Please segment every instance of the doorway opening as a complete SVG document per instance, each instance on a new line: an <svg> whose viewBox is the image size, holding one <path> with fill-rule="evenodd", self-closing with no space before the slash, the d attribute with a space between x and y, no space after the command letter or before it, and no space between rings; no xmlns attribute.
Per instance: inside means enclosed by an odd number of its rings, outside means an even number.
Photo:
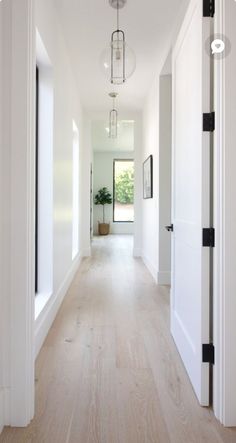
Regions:
<svg viewBox="0 0 236 443"><path fill-rule="evenodd" d="M162 70L159 81L159 261L158 284L163 285L171 285L171 237L170 233L171 227L171 200L172 196L171 187L171 155L172 133L172 79L171 54L169 54Z"/></svg>
<svg viewBox="0 0 236 443"><path fill-rule="evenodd" d="M128 242L128 236L132 237L133 242L135 215L134 212L134 178L135 174L134 149L134 128L135 124L134 120L120 120L118 123L118 133L117 138L110 138L108 125L105 120L92 121L91 129L92 133L93 161L92 167L93 173L93 203L96 196L104 187L112 197L110 203L103 206L97 204L93 204L93 238L102 233L99 227L102 223L109 224L109 236L122 235Z"/></svg>

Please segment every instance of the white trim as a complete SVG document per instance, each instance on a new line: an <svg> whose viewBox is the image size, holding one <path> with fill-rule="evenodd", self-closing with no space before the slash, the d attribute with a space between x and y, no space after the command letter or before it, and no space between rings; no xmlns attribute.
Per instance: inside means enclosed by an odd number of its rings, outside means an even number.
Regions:
<svg viewBox="0 0 236 443"><path fill-rule="evenodd" d="M0 435L2 431L4 427L4 426L8 426L10 423L10 389L8 388L3 387L1 388L0 389L0 433Z"/></svg>
<svg viewBox="0 0 236 443"><path fill-rule="evenodd" d="M236 380L235 376L236 366L236 360L233 350L235 344L236 334L235 312L236 308L235 298L236 282L234 268L236 257L235 245L236 241L234 221L236 208L234 195L235 183L235 148L234 144L235 134L235 112L233 108L235 101L236 92L234 80L235 76L235 49L232 39L235 43L235 31L233 25L235 18L236 11L234 3L222 0L216 1L215 33L226 35L231 41L232 46L230 54L219 62L215 61L215 102L216 120L215 143L215 213L216 247L214 253L214 264L215 268L214 279L214 341L216 354L214 372L214 411L217 418L226 426L236 426L236 401L234 393L236 388Z"/></svg>
<svg viewBox="0 0 236 443"><path fill-rule="evenodd" d="M170 285L171 283L171 272L169 271L159 271L157 274L157 281L158 285Z"/></svg>
<svg viewBox="0 0 236 443"><path fill-rule="evenodd" d="M9 370L10 376L10 425L19 427L28 425L34 414L34 358L33 354L34 342L33 328L34 322L34 168L35 124L35 43L34 0L12 0L11 5L11 49L11 174L10 255L11 259L10 266L10 366Z"/></svg>
<svg viewBox="0 0 236 443"><path fill-rule="evenodd" d="M3 69L1 70L3 85L1 106L2 105L4 111L2 114L2 129L1 133L3 142L2 151L1 192L3 192L2 199L2 212L1 217L2 225L1 252L2 256L1 267L1 321L2 327L1 342L2 380L1 378L2 396L1 402L3 402L2 407L3 415L0 420L4 425L9 424L9 394L7 404L5 398L6 387L10 387L10 295L9 291L10 273L10 252L9 248L10 240L10 227L9 223L10 215L10 150L10 130L11 124L10 117L11 107L10 100L11 78L11 7L10 3L2 3L1 8L3 14L2 21L2 56L3 54L2 65ZM6 407L8 408L6 413Z"/></svg>
<svg viewBox="0 0 236 443"><path fill-rule="evenodd" d="M81 257L90 257L91 255L91 247L87 248L82 250Z"/></svg>
<svg viewBox="0 0 236 443"><path fill-rule="evenodd" d="M4 253L4 223L3 219L4 209L4 166L5 168L4 159L4 136L3 131L4 123L4 114L6 111L4 104L4 71L2 68L0 71L0 212L1 216L0 223L0 301L1 305L0 320L1 324L3 324L4 318L5 302L3 294L5 293L4 276L4 264L6 260L6 257ZM2 369L0 375L0 434L2 430L4 425L4 408L3 391L5 362L4 348L5 342L5 330L3 325L1 329L0 345L1 361ZM4 29L3 22L4 24L3 3L0 8L0 63L3 68L5 62L4 57L4 45L3 41L4 37Z"/></svg>
<svg viewBox="0 0 236 443"><path fill-rule="evenodd" d="M156 268L149 258L142 254L142 257L141 257L145 265L149 271L153 278L156 284L157 282L157 278L158 272Z"/></svg>
<svg viewBox="0 0 236 443"><path fill-rule="evenodd" d="M67 274L59 289L56 294L52 295L47 302L43 308L35 321L35 358L36 358L50 329L53 322L61 305L66 294L81 263L81 258L79 255L72 264L71 268Z"/></svg>
<svg viewBox="0 0 236 443"><path fill-rule="evenodd" d="M4 426L8 426L10 423L10 388L8 387L2 387L0 390L0 420L1 418L0 425L0 435L2 431Z"/></svg>
<svg viewBox="0 0 236 443"><path fill-rule="evenodd" d="M214 334L215 356L215 364L213 370L213 407L215 415L223 423L223 350L221 337L223 333L223 280L222 282L224 272L223 267L223 222L222 218L223 210L223 180L224 161L222 148L224 143L223 128L224 128L223 117L223 104L224 64L222 63L215 63L215 76L214 81L215 99L216 127L214 141L215 160L214 165L214 175L215 179L214 186L214 213L215 235L214 264L214 274L213 278L214 294ZM217 0L216 5L215 28L214 32L223 32L223 4L222 0Z"/></svg>
<svg viewBox="0 0 236 443"><path fill-rule="evenodd" d="M134 248L133 251L133 257L138 258L142 256L142 252L140 248Z"/></svg>
<svg viewBox="0 0 236 443"><path fill-rule="evenodd" d="M5 424L4 415L4 397L3 388L1 388L0 391L0 435L2 431Z"/></svg>
<svg viewBox="0 0 236 443"><path fill-rule="evenodd" d="M52 293L37 293L35 297L35 321L37 320L42 311L43 311L49 300L52 295Z"/></svg>
<svg viewBox="0 0 236 443"><path fill-rule="evenodd" d="M10 387L5 387L3 390L3 398L4 416L4 425L6 426L10 424Z"/></svg>

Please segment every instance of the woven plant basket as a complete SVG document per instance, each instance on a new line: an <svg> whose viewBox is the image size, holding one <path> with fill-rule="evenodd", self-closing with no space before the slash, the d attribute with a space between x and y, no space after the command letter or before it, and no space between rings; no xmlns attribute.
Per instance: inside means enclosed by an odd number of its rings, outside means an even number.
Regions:
<svg viewBox="0 0 236 443"><path fill-rule="evenodd" d="M100 235L108 235L110 230L110 224L106 223L98 223L99 236Z"/></svg>

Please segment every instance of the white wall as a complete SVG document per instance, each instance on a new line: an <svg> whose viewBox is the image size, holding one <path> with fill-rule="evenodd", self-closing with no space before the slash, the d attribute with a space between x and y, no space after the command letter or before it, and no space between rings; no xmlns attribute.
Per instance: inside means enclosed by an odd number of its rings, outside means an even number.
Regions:
<svg viewBox="0 0 236 443"><path fill-rule="evenodd" d="M94 152L93 171L93 191L94 197L99 189L106 186L113 196L113 163L114 159L130 159L134 160L134 152L117 152ZM133 234L134 230L134 223L113 223L113 204L105 206L105 222L110 223L110 230L111 234ZM98 234L98 221L102 222L102 207L94 205L93 210L93 228L94 234Z"/></svg>
<svg viewBox="0 0 236 443"><path fill-rule="evenodd" d="M83 136L83 145L80 151L80 166L81 164L80 173L80 188L82 192L80 196L80 242L82 254L84 256L90 256L91 252L90 227L90 170L92 162L92 152L91 129L91 122L89 114L84 113Z"/></svg>
<svg viewBox="0 0 236 443"><path fill-rule="evenodd" d="M172 87L171 82L171 75L162 75L160 78L160 82L159 86L160 94L159 111L160 109L159 120L159 259L158 280L158 284L170 284L171 278L171 233L166 230L164 227L171 224L171 145L172 123L172 100L171 91Z"/></svg>
<svg viewBox="0 0 236 443"><path fill-rule="evenodd" d="M52 66L52 73L54 110L53 133L53 294L44 308L39 315L36 321L36 354L39 349L71 279L79 262L79 258L83 253L81 248L78 255L72 262L72 235L73 225L72 221L73 207L73 187L72 183L73 173L73 120L79 129L79 138L80 150L83 151L83 122L82 113L75 81L67 49L63 37L63 33L58 18L56 8L52 0L36 0L36 25ZM80 163L81 172L83 168L81 164L83 154L81 152ZM80 191L82 196L82 190L80 185Z"/></svg>
<svg viewBox="0 0 236 443"><path fill-rule="evenodd" d="M189 2L189 0L183 0L179 9L179 13L176 19L176 25L171 35L166 38L166 46L162 48L162 52L158 54L157 62L153 80L148 91L145 104L143 116L143 144L141 148L141 161L143 162L149 155L153 155L153 199L143 200L142 205L142 257L144 262L153 276L154 280L158 283L161 274L159 276L160 262L160 253L159 255L160 241L159 236L160 232L159 227L162 222L159 218L160 210L160 199L159 201L160 191L159 187L160 181L160 167L161 169L159 144L160 140L159 126L160 118L159 110L160 102L159 79L163 72L168 73L168 62L169 56L172 46L175 41Z"/></svg>
<svg viewBox="0 0 236 443"><path fill-rule="evenodd" d="M171 129L172 125L171 116L171 75L167 73L169 69L170 59L170 46L164 56L151 87L148 94L144 110L143 123L143 132L142 163L149 155L153 155L153 198L142 201L142 257L144 262L151 273L157 284L170 284L171 256L171 234L165 230L165 226L171 224ZM163 70L166 74L162 75Z"/></svg>
<svg viewBox="0 0 236 443"><path fill-rule="evenodd" d="M156 281L157 281L159 265L159 182L159 104L159 79L157 75L149 92L144 111L143 124L143 138L142 161L145 161L149 155L153 155L153 199L148 199L142 201L142 258Z"/></svg>
<svg viewBox="0 0 236 443"><path fill-rule="evenodd" d="M134 165L135 169L134 186L134 212L135 216L134 229L134 246L133 253L135 257L141 257L142 251L142 158L143 136L143 115L139 113L134 117L135 122L134 129Z"/></svg>
<svg viewBox="0 0 236 443"><path fill-rule="evenodd" d="M38 0L36 3L36 25L40 34L52 64L53 76L54 102L54 156L53 160L54 174L54 184L53 188L54 200L54 262L54 293L58 290L61 284L72 264L71 254L72 246L72 176L73 120L75 121L81 134L80 144L82 145L82 115L79 103L77 91L71 67L70 61L63 38L62 30L57 19L57 15L56 8L53 7L53 2L46 0Z"/></svg>

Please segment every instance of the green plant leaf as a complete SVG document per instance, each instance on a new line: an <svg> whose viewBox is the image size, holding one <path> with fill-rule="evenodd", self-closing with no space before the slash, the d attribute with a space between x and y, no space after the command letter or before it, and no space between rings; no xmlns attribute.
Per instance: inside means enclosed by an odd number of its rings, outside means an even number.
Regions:
<svg viewBox="0 0 236 443"><path fill-rule="evenodd" d="M115 201L116 201L123 204L133 204L134 198L134 169L135 168L131 167L130 168L122 172L116 176L115 185Z"/></svg>
<svg viewBox="0 0 236 443"><path fill-rule="evenodd" d="M112 204L113 201L111 193L110 193L106 187L102 187L95 196L94 200L94 204L97 205L102 205L103 207L103 224L105 221L105 205L108 204Z"/></svg>

